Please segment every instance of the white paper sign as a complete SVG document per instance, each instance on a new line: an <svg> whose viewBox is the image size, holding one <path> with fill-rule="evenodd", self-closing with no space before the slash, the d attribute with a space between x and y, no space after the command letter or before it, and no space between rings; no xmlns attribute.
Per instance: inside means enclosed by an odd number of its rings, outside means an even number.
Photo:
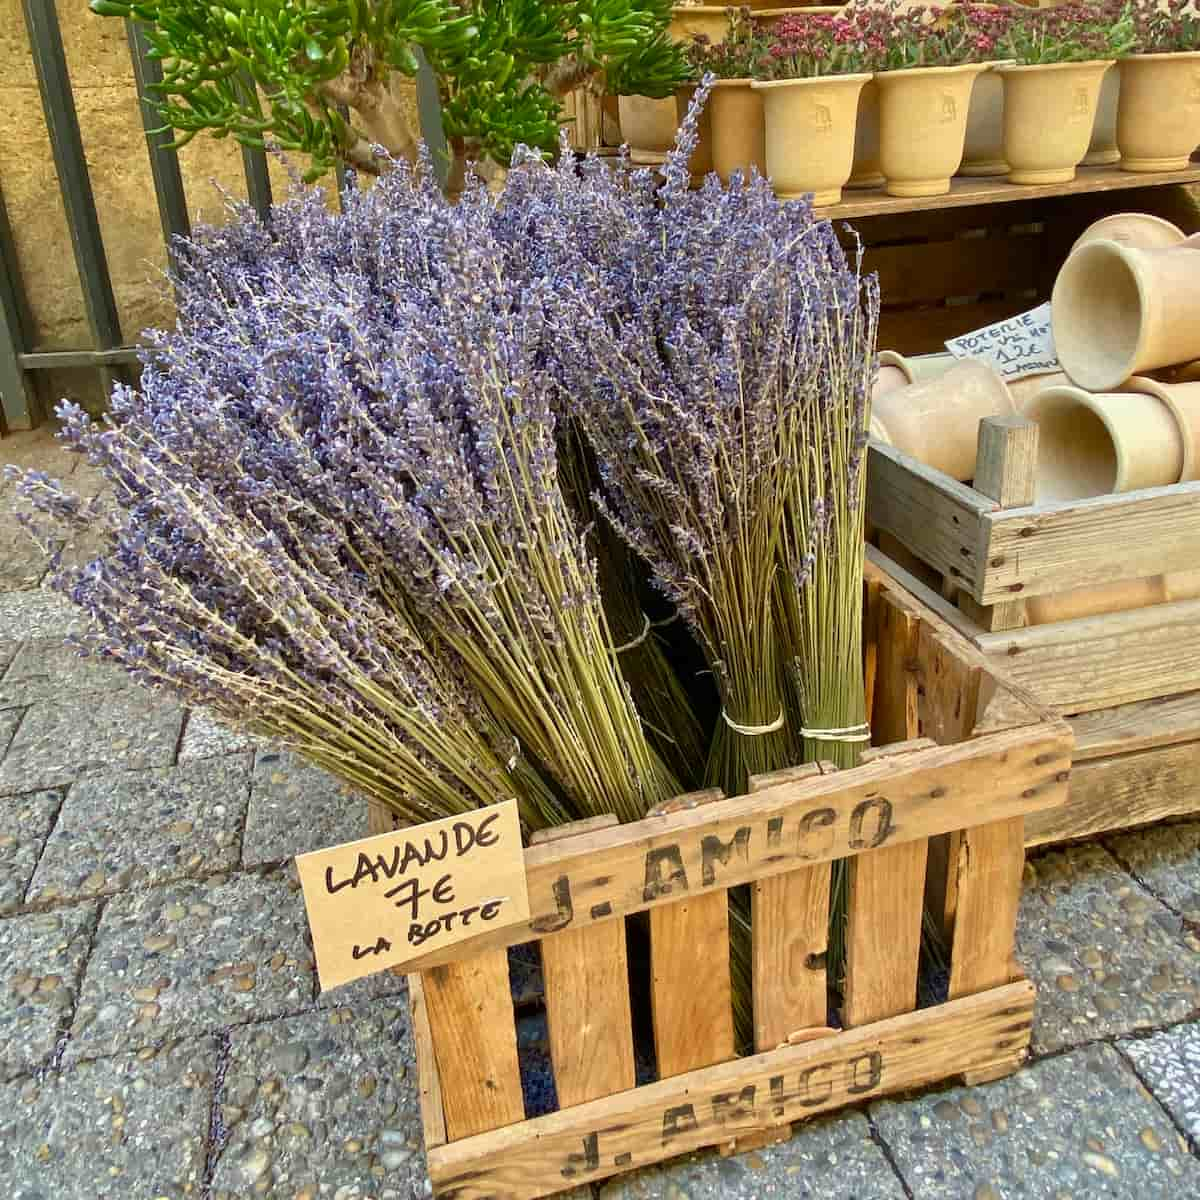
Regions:
<svg viewBox="0 0 1200 1200"><path fill-rule="evenodd" d="M1060 370L1051 328L1051 304L1047 302L1030 311L945 342L946 349L957 358L975 358L988 362L1008 381Z"/></svg>

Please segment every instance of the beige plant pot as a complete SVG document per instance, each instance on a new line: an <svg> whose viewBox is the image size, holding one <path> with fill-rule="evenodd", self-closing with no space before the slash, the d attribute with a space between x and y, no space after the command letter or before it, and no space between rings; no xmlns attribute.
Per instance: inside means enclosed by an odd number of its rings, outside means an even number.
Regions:
<svg viewBox="0 0 1200 1200"><path fill-rule="evenodd" d="M1102 218L1088 227L1072 246L1072 252L1089 241L1110 240L1124 245L1142 248L1165 248L1179 244L1185 240L1185 235L1176 225L1160 217L1143 213L1119 213Z"/></svg>
<svg viewBox="0 0 1200 1200"><path fill-rule="evenodd" d="M1038 452L1035 479L1036 499L1039 503L1070 500L1178 483L1184 463L1184 440L1173 414L1156 396L1133 393L1091 393L1071 385L1045 388L1022 411L1038 425Z"/></svg>
<svg viewBox="0 0 1200 1200"><path fill-rule="evenodd" d="M1192 153L1200 142L1200 54L1200 50L1166 54L1137 55L1120 61L1121 95L1117 125L1117 143L1120 149L1122 170L1133 172L1160 172L1186 169Z"/></svg>
<svg viewBox="0 0 1200 1200"><path fill-rule="evenodd" d="M1073 250L1059 273L1052 294L1052 329L1060 364L1077 384L1094 391L1113 391L1133 375L1200 358L1200 256L1185 243L1166 249L1143 249L1098 239Z"/></svg>
<svg viewBox="0 0 1200 1200"><path fill-rule="evenodd" d="M1094 125L1099 93L1105 73L1114 63L1110 60L1086 62L1004 66L996 69L1005 85L1004 112L1004 156L1010 165L1009 180L1014 183L1032 185L1069 182L1074 179L1077 166L1088 151Z"/></svg>
<svg viewBox="0 0 1200 1200"><path fill-rule="evenodd" d="M902 388L873 396L870 434L960 481L972 478L975 472L979 421L988 416L1010 415L1017 410L1003 379L988 365L976 360L962 360L940 374Z"/></svg>
<svg viewBox="0 0 1200 1200"><path fill-rule="evenodd" d="M855 132L854 157L851 175L845 186L851 189L880 188L885 182L880 166L879 155L879 92L873 78L863 88L859 95Z"/></svg>
<svg viewBox="0 0 1200 1200"><path fill-rule="evenodd" d="M709 101L713 168L726 185L736 170L747 177L752 167L766 175L763 93L752 88L750 79L742 80L719 80L714 84Z"/></svg>
<svg viewBox="0 0 1200 1200"><path fill-rule="evenodd" d="M699 186L707 175L713 171L711 116L711 106L707 103L700 115L697 130L697 146L690 159L689 166L693 187ZM677 123L681 124L686 116L696 89L695 85L689 85L676 91L676 107Z"/></svg>
<svg viewBox="0 0 1200 1200"><path fill-rule="evenodd" d="M677 42L687 42L698 36L705 36L712 45L722 44L728 35L729 25L729 9L723 6L688 6L678 5L673 7L668 30L670 37Z"/></svg>
<svg viewBox="0 0 1200 1200"><path fill-rule="evenodd" d="M950 189L950 180L961 163L971 94L977 78L986 68L982 63L947 67L931 67L882 72L874 77L880 93L880 160L888 194L901 197L923 197L946 194Z"/></svg>
<svg viewBox="0 0 1200 1200"><path fill-rule="evenodd" d="M765 126L766 169L779 199L795 199L812 192L815 207L837 204L852 170L855 126L860 92L871 77L868 73L806 79L754 82L751 89L762 95Z"/></svg>
<svg viewBox="0 0 1200 1200"><path fill-rule="evenodd" d="M1200 479L1200 382L1165 383L1148 377L1136 376L1129 380L1125 387L1132 392L1154 396L1168 408L1177 424L1183 443L1183 460L1179 482L1186 482Z"/></svg>
<svg viewBox="0 0 1200 1200"><path fill-rule="evenodd" d="M957 174L968 177L986 177L1007 175L1009 167L1003 155L1003 132L1004 86L1002 79L994 70L987 70L977 79L971 98L965 137L963 157ZM994 67L1011 64L1006 62L990 64Z"/></svg>
<svg viewBox="0 0 1200 1200"><path fill-rule="evenodd" d="M659 99L640 96L622 96L618 100L621 135L629 147L631 161L640 165L653 165L662 163L673 146L678 121L675 96Z"/></svg>
<svg viewBox="0 0 1200 1200"><path fill-rule="evenodd" d="M1096 115L1091 140L1081 165L1088 166L1116 165L1121 157L1116 140L1116 126L1118 113L1120 89L1120 73L1116 70L1110 70L1104 75L1097 103Z"/></svg>

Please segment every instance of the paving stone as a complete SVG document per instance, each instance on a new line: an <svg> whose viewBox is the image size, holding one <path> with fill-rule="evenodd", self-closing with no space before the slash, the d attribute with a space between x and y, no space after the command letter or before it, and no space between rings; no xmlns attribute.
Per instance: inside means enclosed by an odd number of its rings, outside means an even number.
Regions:
<svg viewBox="0 0 1200 1200"><path fill-rule="evenodd" d="M228 728L205 710L193 709L188 712L179 754L180 760L214 757L253 749L258 740L251 735L240 733Z"/></svg>
<svg viewBox="0 0 1200 1200"><path fill-rule="evenodd" d="M1028 866L1017 931L1017 957L1039 989L1032 1039L1035 1051L1044 1052L1115 1034L1173 1023L1200 1009L1200 943L1183 928L1181 920L1134 881L1101 846L1085 845L1037 857Z"/></svg>
<svg viewBox="0 0 1200 1200"><path fill-rule="evenodd" d="M0 1079L29 1071L49 1061L62 1028L70 1019L83 963L87 955L96 916L96 905L90 904L49 912L10 917L0 920Z"/></svg>
<svg viewBox="0 0 1200 1200"><path fill-rule="evenodd" d="M45 472L51 479L65 480L81 467L87 467L84 457L72 451L59 439L51 426L42 426L35 430L7 433L0 448L0 463ZM4 494L12 495L16 486L15 482L8 479L6 471L0 470L0 477Z"/></svg>
<svg viewBox="0 0 1200 1200"><path fill-rule="evenodd" d="M55 790L17 797L0 798L0 914L10 911L22 902L62 802L62 795Z"/></svg>
<svg viewBox="0 0 1200 1200"><path fill-rule="evenodd" d="M367 836L366 803L325 771L307 764L294 754L266 748L257 753L243 848L243 862L246 866L277 861Z"/></svg>
<svg viewBox="0 0 1200 1200"><path fill-rule="evenodd" d="M227 1025L300 1011L312 1004L312 970L300 897L283 877L245 874L226 880L181 883L116 895L105 907L80 993L80 1002L66 1050L67 1061L114 1053L172 1038L209 1033Z"/></svg>
<svg viewBox="0 0 1200 1200"><path fill-rule="evenodd" d="M63 1072L13 1083L0 1090L0 1179L5 1180L4 1195L12 1200L181 1200L201 1194L216 1050L210 1038L153 1051L79 1064Z"/></svg>
<svg viewBox="0 0 1200 1200"><path fill-rule="evenodd" d="M1133 1072L1112 1047L1100 1044L1030 1065L1005 1080L976 1088L951 1088L905 1102L884 1101L871 1105L871 1116L915 1197L928 1200L1057 1200L1063 1197L1108 1197L1123 1200L1175 1200L1200 1194L1200 1162L1189 1154L1161 1109L1145 1093Z"/></svg>
<svg viewBox="0 0 1200 1200"><path fill-rule="evenodd" d="M60 637L32 638L22 643L0 681L0 708L29 705L36 701L55 701L70 696L99 692L115 692L134 686L129 675L114 663L83 656Z"/></svg>
<svg viewBox="0 0 1200 1200"><path fill-rule="evenodd" d="M424 1156L414 1053L406 1005L385 1002L307 1014L232 1031L229 1063L216 1108L219 1151L213 1179L212 1200L241 1200L242 1196L262 1195L275 1200L292 1200L297 1196L353 1196L358 1200L401 1200L430 1195Z"/></svg>
<svg viewBox="0 0 1200 1200"><path fill-rule="evenodd" d="M852 1112L803 1124L788 1141L753 1152L723 1158L714 1151L706 1151L613 1178L600 1187L600 1200L756 1200L760 1197L819 1198L825 1200L902 1200L903 1189L879 1148L871 1140L867 1121L861 1114Z"/></svg>
<svg viewBox="0 0 1200 1200"><path fill-rule="evenodd" d="M1171 1113L1178 1126L1186 1131L1196 1144L1200 1146L1200 1024L1189 1024L1155 1034L1143 1040L1132 1040L1121 1043L1121 1047L1134 1062L1138 1071L1158 1099Z"/></svg>
<svg viewBox="0 0 1200 1200"><path fill-rule="evenodd" d="M1159 898L1190 922L1200 923L1200 821L1156 827L1145 831L1107 839L1109 846L1118 859Z"/></svg>
<svg viewBox="0 0 1200 1200"><path fill-rule="evenodd" d="M41 548L29 533L6 514L4 526L0 526L0 592L11 593L37 588L49 568L49 554Z"/></svg>
<svg viewBox="0 0 1200 1200"><path fill-rule="evenodd" d="M19 726L24 716L24 709L0 709L0 758L6 753Z"/></svg>
<svg viewBox="0 0 1200 1200"><path fill-rule="evenodd" d="M77 697L59 703L45 702L32 705L25 713L0 768L0 794L31 791L69 783L85 773L117 768L137 769L171 765L174 759L182 722L183 708L164 696L134 687L85 702Z"/></svg>
<svg viewBox="0 0 1200 1200"><path fill-rule="evenodd" d="M10 592L0 594L0 641L18 640L33 637L65 636L69 632L81 630L87 624L83 612L62 596L45 588L26 592Z"/></svg>
<svg viewBox="0 0 1200 1200"><path fill-rule="evenodd" d="M251 758L245 754L145 771L108 772L86 776L69 788L60 817L38 866L29 897L30 902L108 893L134 885L156 884L237 866L241 832L247 806Z"/></svg>

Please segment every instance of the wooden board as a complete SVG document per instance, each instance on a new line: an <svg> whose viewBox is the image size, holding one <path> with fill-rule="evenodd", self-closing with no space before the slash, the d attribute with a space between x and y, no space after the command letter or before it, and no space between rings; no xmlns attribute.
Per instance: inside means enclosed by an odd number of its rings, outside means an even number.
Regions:
<svg viewBox="0 0 1200 1200"><path fill-rule="evenodd" d="M1114 191L1171 184L1200 182L1200 167L1151 175L1121 171L1118 166L1078 167L1075 179L1066 183L1042 185L1019 185L995 178L974 179L957 177L952 180L950 193L944 195L918 198L889 197L881 190L845 191L841 203L816 210L817 215L840 219L860 218L877 214L909 213L929 209L942 209L986 203L993 204L1084 193Z"/></svg>
<svg viewBox="0 0 1200 1200"><path fill-rule="evenodd" d="M673 816L667 829L661 818L628 824L524 852L532 922L478 936L478 949L518 944L569 927L617 917L671 903L695 891L718 890L878 848L960 829L965 805L977 806L1000 819L1023 815L1065 802L1072 737L1064 721L1047 723L994 733L959 745L935 747L889 757L838 774L784 784ZM445 958L438 952L414 961L412 969L426 969Z"/></svg>
<svg viewBox="0 0 1200 1200"><path fill-rule="evenodd" d="M503 950L492 950L424 971L422 981L436 1065L441 1084L447 1138L452 1142L471 1135L522 1121L525 1115L518 1062L514 1013L511 1005L507 953Z"/></svg>
<svg viewBox="0 0 1200 1200"><path fill-rule="evenodd" d="M815 1041L715 1066L431 1150L427 1159L435 1192L464 1200L503 1196L510 1200L528 1200L754 1132L766 1125L806 1119L842 1107L1017 1060L1029 1045L1034 999L1034 988L1025 981Z"/></svg>
<svg viewBox="0 0 1200 1200"><path fill-rule="evenodd" d="M963 335L1010 317L1016 312L1027 311L1049 297L1036 292L1008 292L1003 298L976 301L971 303L927 305L905 308L892 308L885 304L880 316L878 339L879 347L898 350L906 354L945 352L945 340ZM922 269L914 263L914 271Z"/></svg>
<svg viewBox="0 0 1200 1200"><path fill-rule="evenodd" d="M1200 739L1200 690L1181 695L1163 696L1071 717L1069 723L1075 735L1074 763L1078 764L1089 759L1131 752Z"/></svg>
<svg viewBox="0 0 1200 1200"><path fill-rule="evenodd" d="M1045 704L1065 714L1075 714L1182 692L1194 686L1200 677L1200 600L1191 600L1006 632L980 635L975 641L1005 675L1029 689Z"/></svg>
<svg viewBox="0 0 1200 1200"><path fill-rule="evenodd" d="M548 1035L557 1096L560 1107L571 1106L629 1089L636 1084L625 925L623 921L611 921L563 932L540 943ZM618 824L615 815L606 814L535 833L530 844L546 844Z"/></svg>
<svg viewBox="0 0 1200 1200"><path fill-rule="evenodd" d="M1073 769L1068 803L1058 810L1031 814L1025 824L1025 845L1030 847L1090 836L1112 830L1129 828L1172 817L1200 813L1200 740L1106 758L1094 759L1079 764Z"/></svg>
<svg viewBox="0 0 1200 1200"><path fill-rule="evenodd" d="M420 1108L426 1149L442 1145L446 1140L446 1129L440 1081L425 998L422 976L417 972L406 977L408 990L413 1038L417 1065Z"/></svg>

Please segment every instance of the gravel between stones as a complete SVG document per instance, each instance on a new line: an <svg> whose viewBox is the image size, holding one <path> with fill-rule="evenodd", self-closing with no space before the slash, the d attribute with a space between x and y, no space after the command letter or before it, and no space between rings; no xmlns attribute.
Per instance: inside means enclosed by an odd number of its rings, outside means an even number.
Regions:
<svg viewBox="0 0 1200 1200"><path fill-rule="evenodd" d="M23 796L0 798L0 914L11 911L23 902L25 895L62 802L62 793L55 791L45 791Z"/></svg>
<svg viewBox="0 0 1200 1200"><path fill-rule="evenodd" d="M1200 1024L1189 1024L1156 1034L1143 1040L1132 1040L1121 1043L1121 1049L1132 1059L1141 1075L1149 1084L1154 1094L1171 1113L1178 1125L1186 1131L1196 1145L1200 1148Z"/></svg>
<svg viewBox="0 0 1200 1200"><path fill-rule="evenodd" d="M61 1031L69 1018L96 919L96 905L92 904L0 920L0 1078L6 1079L44 1065L49 1060Z"/></svg>
<svg viewBox="0 0 1200 1200"><path fill-rule="evenodd" d="M105 908L81 990L80 1003L65 1054L68 1061L114 1053L179 1037L208 1033L231 1024L298 1012L312 1004L312 969L300 899L287 880L278 876L242 875L229 880L177 884L118 895Z"/></svg>
<svg viewBox="0 0 1200 1200"><path fill-rule="evenodd" d="M1107 840L1119 860L1134 872L1154 894L1189 921L1200 924L1200 822L1164 826Z"/></svg>
<svg viewBox="0 0 1200 1200"><path fill-rule="evenodd" d="M41 1081L29 1079L0 1089L0 1172L5 1197L15 1200L190 1200L201 1194L216 1050L210 1038L79 1065Z"/></svg>
<svg viewBox="0 0 1200 1200"><path fill-rule="evenodd" d="M1200 1162L1190 1155L1160 1108L1145 1093L1132 1071L1112 1047L1101 1044L1028 1066L1007 1079L973 1089L953 1088L904 1102L884 1101L871 1105L871 1115L915 1196L922 1200L1080 1200L1084 1197L1108 1197L1123 1200L1176 1200L1200 1194Z"/></svg>
<svg viewBox="0 0 1200 1200"><path fill-rule="evenodd" d="M125 887L159 883L236 866L249 789L250 755L239 755L146 771L109 772L87 776L70 787L57 825L46 846L30 891L30 901L109 893Z"/></svg>
<svg viewBox="0 0 1200 1200"><path fill-rule="evenodd" d="M1175 1023L1200 1009L1200 942L1183 928L1180 918L1134 882L1105 850L1094 844L1039 856L1028 865L1017 930L1017 957L1039 989L1033 1032L1033 1048L1039 1053L1137 1029Z"/></svg>

